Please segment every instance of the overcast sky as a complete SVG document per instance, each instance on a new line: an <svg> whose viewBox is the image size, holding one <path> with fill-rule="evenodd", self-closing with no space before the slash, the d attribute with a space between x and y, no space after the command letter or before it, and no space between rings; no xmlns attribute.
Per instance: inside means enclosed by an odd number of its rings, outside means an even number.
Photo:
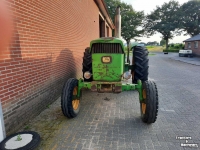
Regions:
<svg viewBox="0 0 200 150"><path fill-rule="evenodd" d="M143 10L145 14L148 14L155 9L157 5L160 6L165 2L169 2L171 0L120 0L129 4L132 4L133 8L137 11L141 11ZM156 34L149 38L140 38L142 42L144 42L155 41L160 42L161 38L162 35L158 33L159 34ZM170 43L180 43L184 40L188 38L190 38L190 36L185 36L181 35L183 36L179 36L172 38L174 39L170 39ZM179 1L180 4L182 4L188 1L189 0L177 0L175 1Z"/></svg>

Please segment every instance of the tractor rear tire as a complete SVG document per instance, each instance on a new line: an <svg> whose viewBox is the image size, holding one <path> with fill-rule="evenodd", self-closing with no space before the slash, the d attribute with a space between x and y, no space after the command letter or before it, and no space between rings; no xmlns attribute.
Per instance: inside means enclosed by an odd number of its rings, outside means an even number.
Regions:
<svg viewBox="0 0 200 150"><path fill-rule="evenodd" d="M93 79L91 75L91 78L88 79L84 78L84 74L86 71L90 71L88 72L92 73L92 58L90 52L89 53L90 48L88 46L85 50L83 59L82 68L83 77L84 81L89 82L91 82Z"/></svg>
<svg viewBox="0 0 200 150"><path fill-rule="evenodd" d="M158 99L158 95L157 88L155 82L151 81L146 81L144 82L143 82L142 86L143 90L142 92L144 100L140 102L141 117L143 122L150 124L150 123L154 123L156 121L158 112L158 103L159 105Z"/></svg>
<svg viewBox="0 0 200 150"><path fill-rule="evenodd" d="M148 80L148 72L149 64L148 53L147 49L143 48L145 47L136 46L135 48L134 46L133 53L133 59L132 64L134 65L134 69L132 69L132 83L137 83L138 80L141 80L143 82Z"/></svg>
<svg viewBox="0 0 200 150"><path fill-rule="evenodd" d="M77 116L79 112L80 108L80 99L74 99L72 98L76 97L78 89L77 90L78 86L78 80L73 78L70 78L65 84L63 87L62 93L61 96L61 105L62 111L64 115L65 116L69 118L73 118Z"/></svg>

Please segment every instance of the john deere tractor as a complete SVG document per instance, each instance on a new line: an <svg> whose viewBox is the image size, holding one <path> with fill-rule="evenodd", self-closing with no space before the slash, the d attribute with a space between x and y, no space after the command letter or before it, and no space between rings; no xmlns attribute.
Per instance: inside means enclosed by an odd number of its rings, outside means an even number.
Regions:
<svg viewBox="0 0 200 150"><path fill-rule="evenodd" d="M158 106L158 96L156 84L152 81L148 81L148 50L142 47L135 45L133 48L132 62L130 65L129 56L128 54L126 57L124 45L120 37L121 31L121 24L120 7L117 7L116 11L115 24L115 37L105 37L94 40L90 42L90 47L86 48L84 53L82 66L83 79L79 79L71 78L66 82L63 88L61 99L61 103L62 111L65 116L69 118L73 118L77 116L79 112L80 108L81 90L84 88L90 89L91 91L100 92L104 92L119 93L125 91L130 91L137 90L139 93L139 98L141 114L142 121L146 123L153 123L157 120ZM123 82L124 78L128 79L132 75L132 83ZM125 60L127 57L127 61Z"/></svg>

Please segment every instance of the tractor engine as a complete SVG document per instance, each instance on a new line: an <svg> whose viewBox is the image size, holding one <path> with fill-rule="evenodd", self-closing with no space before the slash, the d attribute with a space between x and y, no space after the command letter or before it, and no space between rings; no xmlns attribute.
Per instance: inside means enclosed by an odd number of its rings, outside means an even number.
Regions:
<svg viewBox="0 0 200 150"><path fill-rule="evenodd" d="M116 42L114 43L96 43L92 44L91 52L92 56L92 72L93 80L98 81L121 81L122 75L124 71L124 51L120 43L117 43L117 40L115 39ZM114 41L111 39L112 40L106 39L104 40L107 41Z"/></svg>

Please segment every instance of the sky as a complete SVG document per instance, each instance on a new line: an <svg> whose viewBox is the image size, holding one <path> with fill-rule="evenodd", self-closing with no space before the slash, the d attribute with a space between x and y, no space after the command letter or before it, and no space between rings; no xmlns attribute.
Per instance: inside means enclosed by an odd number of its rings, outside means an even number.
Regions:
<svg viewBox="0 0 200 150"><path fill-rule="evenodd" d="M145 14L146 15L150 13L155 9L156 9L157 4L159 6L160 6L165 3L163 2L168 2L171 0L120 0L122 1L129 4L132 4L133 8L137 11L141 11L143 10ZM144 42L146 43L151 41L155 41L160 42L162 35L159 33L154 35L149 38L144 37L142 38L138 38L142 41L140 42ZM169 43L183 43L181 42L187 39L191 37L189 36L183 36L183 33L181 36L177 36L172 39L170 39ZM177 1L181 4L182 4L188 1L189 0L175 0Z"/></svg>

